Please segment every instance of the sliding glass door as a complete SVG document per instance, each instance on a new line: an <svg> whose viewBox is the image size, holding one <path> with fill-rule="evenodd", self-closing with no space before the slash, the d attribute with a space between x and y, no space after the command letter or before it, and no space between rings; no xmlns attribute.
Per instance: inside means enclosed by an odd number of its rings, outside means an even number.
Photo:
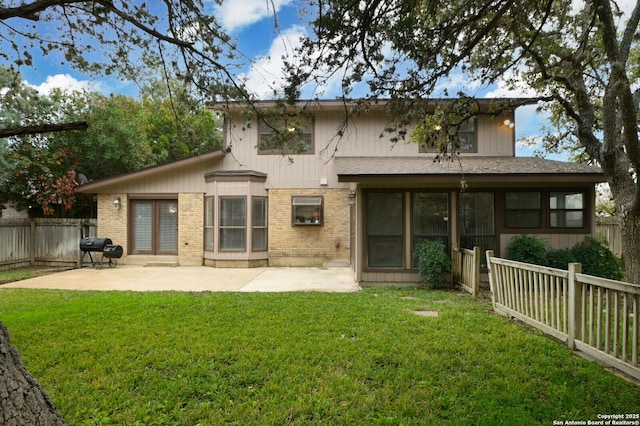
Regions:
<svg viewBox="0 0 640 426"><path fill-rule="evenodd" d="M132 227L131 232L132 250L132 254L150 254L154 255L163 254L177 254L178 209L177 200L131 200Z"/></svg>

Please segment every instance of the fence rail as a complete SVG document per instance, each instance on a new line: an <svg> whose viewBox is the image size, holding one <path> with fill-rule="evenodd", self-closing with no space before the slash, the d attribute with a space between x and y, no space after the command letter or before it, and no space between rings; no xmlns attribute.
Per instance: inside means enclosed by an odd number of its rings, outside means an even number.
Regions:
<svg viewBox="0 0 640 426"><path fill-rule="evenodd" d="M480 247L476 246L472 250L455 247L453 248L452 269L452 274L453 282L472 295L474 298L478 296L480 284L480 275L481 253Z"/></svg>
<svg viewBox="0 0 640 426"><path fill-rule="evenodd" d="M640 368L638 363L640 314L640 285L605 279L581 273L581 264L571 264L568 271L538 266L494 257L491 250L486 255L489 268L489 280L494 310L499 313L519 319L567 343L570 348L582 351L600 361L640 380Z"/></svg>
<svg viewBox="0 0 640 426"><path fill-rule="evenodd" d="M32 265L76 265L79 261L79 240L85 236L95 236L97 228L96 219L0 219L0 226L0 268L9 268Z"/></svg>

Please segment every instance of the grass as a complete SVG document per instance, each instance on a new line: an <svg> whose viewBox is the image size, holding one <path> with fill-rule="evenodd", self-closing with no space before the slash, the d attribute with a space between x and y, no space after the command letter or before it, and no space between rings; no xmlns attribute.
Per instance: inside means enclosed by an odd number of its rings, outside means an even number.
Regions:
<svg viewBox="0 0 640 426"><path fill-rule="evenodd" d="M47 274L52 268L38 267L26 267L24 268L18 268L0 271L0 284L2 284L21 280L35 277L36 276Z"/></svg>
<svg viewBox="0 0 640 426"><path fill-rule="evenodd" d="M553 420L596 420L598 414L637 413L640 387L616 376L596 364L575 356L566 346L527 327L491 314L490 305L455 293L409 289L368 289L352 294L300 293L184 293L84 292L0 289L0 320L6 324L26 366L41 383L71 425L221 425L343 424L348 425L479 424L552 424ZM413 310L437 310L441 316L429 319L414 315Z"/></svg>

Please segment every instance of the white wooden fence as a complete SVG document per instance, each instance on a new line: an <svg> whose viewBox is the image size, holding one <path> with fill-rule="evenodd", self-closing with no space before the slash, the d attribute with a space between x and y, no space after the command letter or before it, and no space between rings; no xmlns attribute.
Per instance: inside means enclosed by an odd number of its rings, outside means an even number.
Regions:
<svg viewBox="0 0 640 426"><path fill-rule="evenodd" d="M0 219L0 268L5 269L33 265L64 265L73 266L79 262L79 240L85 236L95 236L97 228L95 219Z"/></svg>
<svg viewBox="0 0 640 426"><path fill-rule="evenodd" d="M452 276L454 285L458 285L464 290L471 294L475 299L478 295L480 290L480 270L481 252L480 247L476 246L472 250L455 247L453 248L452 263Z"/></svg>
<svg viewBox="0 0 640 426"><path fill-rule="evenodd" d="M568 271L550 268L493 257L493 251L486 252L494 311L516 318L566 342L569 347L583 352L604 363L640 380L640 368L638 363L640 314L640 285L605 279L582 274L580 264L571 264Z"/></svg>

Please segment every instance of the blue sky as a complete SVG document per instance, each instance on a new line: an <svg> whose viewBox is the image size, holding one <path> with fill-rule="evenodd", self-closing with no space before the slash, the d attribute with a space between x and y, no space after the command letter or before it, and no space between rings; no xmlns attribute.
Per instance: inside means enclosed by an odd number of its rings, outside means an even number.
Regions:
<svg viewBox="0 0 640 426"><path fill-rule="evenodd" d="M221 6L217 6L210 0L206 3L213 10L225 29L237 42L239 50L250 59L240 74L247 80L249 86L260 98L269 98L281 80L282 56L291 53L306 31L298 15L299 4L294 0L224 0ZM118 93L136 96L137 90L135 84L115 78L107 78L85 75L61 63L60 59L54 56L35 58L36 67L32 68L23 67L21 71L28 83L36 87L43 93L54 87L71 89L92 88L105 94ZM534 106L520 108L516 112L516 136L518 140L524 136L537 138L540 132L540 126L545 120L537 114ZM476 95L480 97L497 97L508 96L517 97L533 95L524 91L508 90L498 84L488 88L479 88ZM332 98L339 94L339 81L332 85L326 86L321 97ZM534 149L518 145L517 155L522 156L532 155ZM470 82L458 80L454 77L448 84L450 90L452 85L469 86ZM274 7L277 15L274 20Z"/></svg>

